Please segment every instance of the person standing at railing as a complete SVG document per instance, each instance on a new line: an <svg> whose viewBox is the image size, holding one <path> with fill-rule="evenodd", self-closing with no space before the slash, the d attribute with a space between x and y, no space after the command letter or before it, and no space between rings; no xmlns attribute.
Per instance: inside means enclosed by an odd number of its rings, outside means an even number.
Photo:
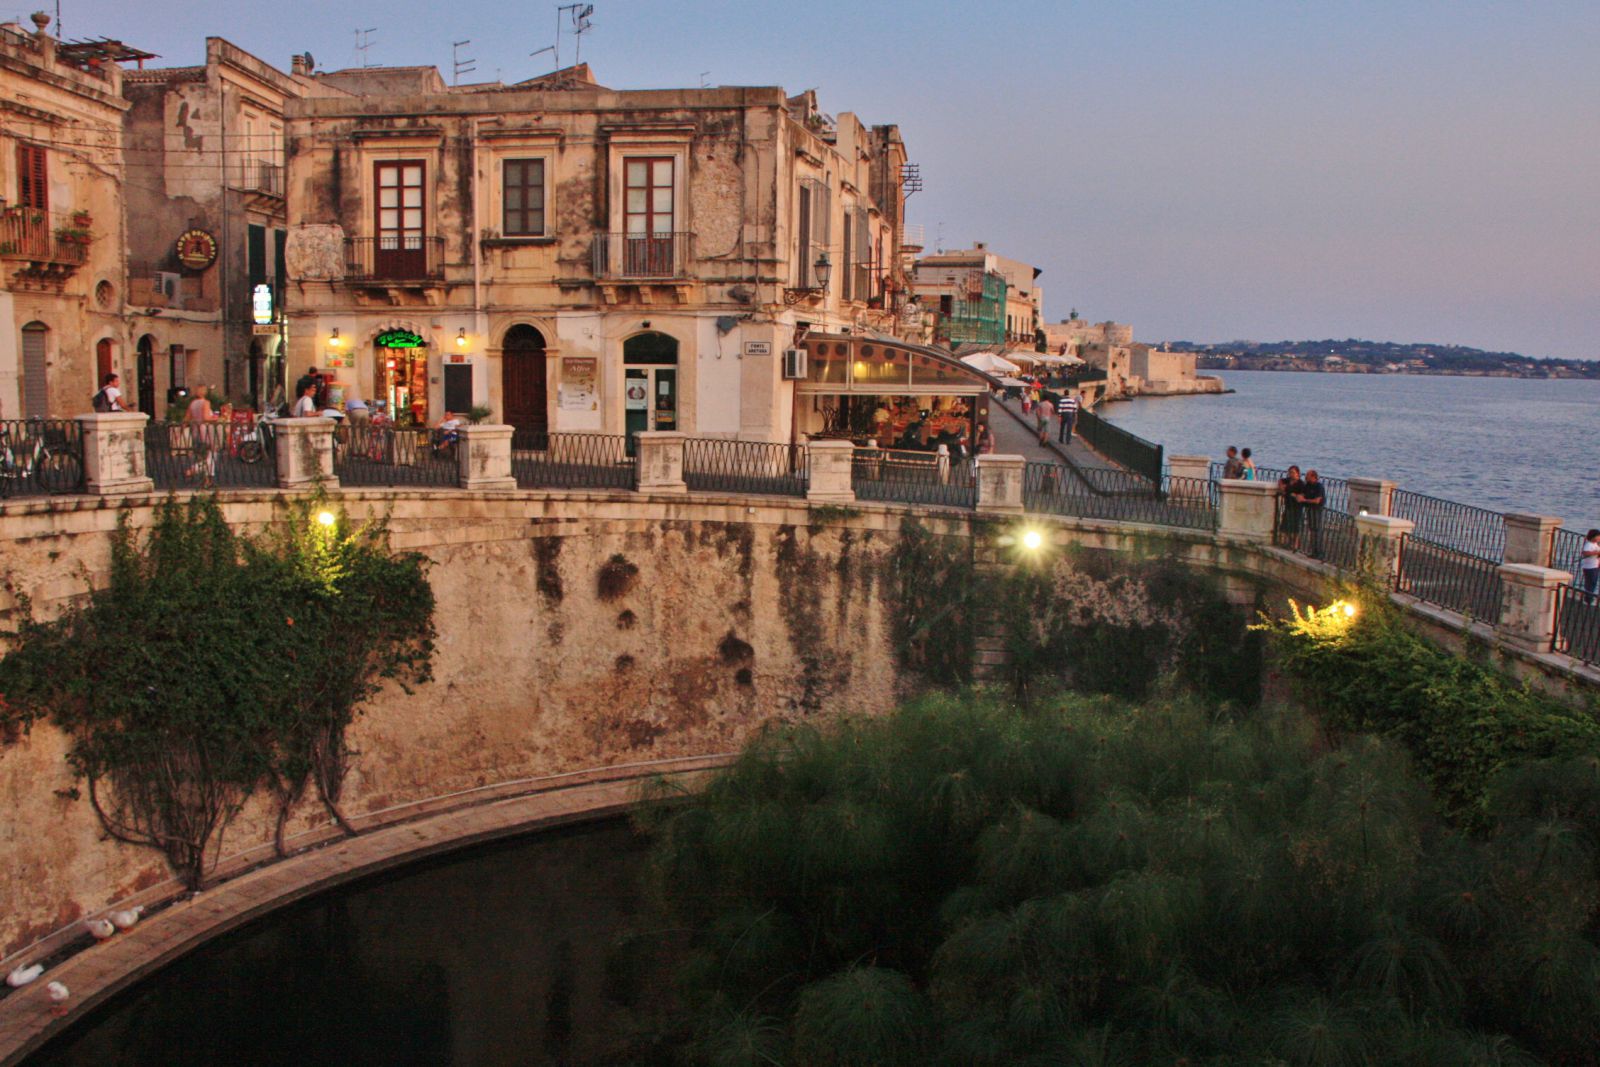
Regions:
<svg viewBox="0 0 1600 1067"><path fill-rule="evenodd" d="M1600 588L1600 529L1590 529L1587 533L1580 551L1579 577L1586 597L1593 599Z"/></svg>
<svg viewBox="0 0 1600 1067"><path fill-rule="evenodd" d="M1314 557L1320 556L1320 525L1326 498L1325 487L1320 481L1317 471L1313 469L1307 471L1299 493L1303 534L1301 552Z"/></svg>
<svg viewBox="0 0 1600 1067"><path fill-rule="evenodd" d="M297 385L298 397L291 411L291 417L298 418L315 417L318 410L315 398L317 387L314 379L302 378Z"/></svg>
<svg viewBox="0 0 1600 1067"><path fill-rule="evenodd" d="M203 472L201 488L211 488L215 485L216 451L217 441L213 440L219 418L208 400L208 386L200 385L195 388L193 397L185 413L184 424L190 436L194 463L188 468L187 476L193 478L198 470Z"/></svg>
<svg viewBox="0 0 1600 1067"><path fill-rule="evenodd" d="M1252 458L1252 449L1245 448L1240 451L1240 457L1242 468L1239 477L1245 480L1257 480L1256 467Z"/></svg>
<svg viewBox="0 0 1600 1067"><path fill-rule="evenodd" d="M119 375L114 372L109 372L103 377L101 389L92 400L92 408L95 412L104 413L124 412L128 411L123 402L123 395L119 387Z"/></svg>
<svg viewBox="0 0 1600 1067"><path fill-rule="evenodd" d="M1070 443L1080 406L1080 399L1070 392L1064 392L1057 403L1057 412L1060 422L1058 433L1058 442L1064 444Z"/></svg>
<svg viewBox="0 0 1600 1067"><path fill-rule="evenodd" d="M1297 465L1291 465L1282 477L1277 480L1276 492L1277 496L1279 543L1291 548L1298 548L1301 521L1301 493L1303 486L1300 470Z"/></svg>
<svg viewBox="0 0 1600 1067"><path fill-rule="evenodd" d="M1237 480L1243 477L1244 466L1236 446L1228 446L1222 474L1222 479Z"/></svg>

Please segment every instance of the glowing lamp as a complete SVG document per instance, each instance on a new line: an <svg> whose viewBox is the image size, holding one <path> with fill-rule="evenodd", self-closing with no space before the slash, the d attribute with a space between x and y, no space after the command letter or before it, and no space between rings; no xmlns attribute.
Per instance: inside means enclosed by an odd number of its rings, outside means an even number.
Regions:
<svg viewBox="0 0 1600 1067"><path fill-rule="evenodd" d="M1032 551L1036 551L1043 545L1043 538L1040 532L1036 530L1028 530L1023 535L1022 540L1023 546Z"/></svg>
<svg viewBox="0 0 1600 1067"><path fill-rule="evenodd" d="M464 327L463 327L458 330L458 334L455 340L456 345L460 348L465 348L468 343Z"/></svg>
<svg viewBox="0 0 1600 1067"><path fill-rule="evenodd" d="M317 522L322 526L326 528L332 528L336 523L336 517L331 511L323 510L317 514Z"/></svg>
<svg viewBox="0 0 1600 1067"><path fill-rule="evenodd" d="M331 330L331 334L328 343L330 348L340 348L344 343L340 336L339 328L336 327Z"/></svg>

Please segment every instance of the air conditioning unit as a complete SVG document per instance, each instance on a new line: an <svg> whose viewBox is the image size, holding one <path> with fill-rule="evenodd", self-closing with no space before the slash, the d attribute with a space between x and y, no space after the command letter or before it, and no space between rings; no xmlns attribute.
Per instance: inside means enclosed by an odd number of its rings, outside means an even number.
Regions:
<svg viewBox="0 0 1600 1067"><path fill-rule="evenodd" d="M783 379L788 380L804 380L807 376L807 351L802 348L791 348L785 350L783 354Z"/></svg>
<svg viewBox="0 0 1600 1067"><path fill-rule="evenodd" d="M169 302L175 302L178 298L181 282L181 275L174 272L155 272L155 291Z"/></svg>

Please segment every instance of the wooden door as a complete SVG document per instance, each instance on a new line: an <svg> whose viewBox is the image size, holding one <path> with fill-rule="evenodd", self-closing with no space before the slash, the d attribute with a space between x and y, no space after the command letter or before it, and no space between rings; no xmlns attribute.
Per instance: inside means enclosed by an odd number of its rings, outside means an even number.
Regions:
<svg viewBox="0 0 1600 1067"><path fill-rule="evenodd" d="M502 350L502 400L505 422L515 428L514 447L541 447L535 440L548 432L548 404L547 363L544 338L536 328L519 324L507 332Z"/></svg>

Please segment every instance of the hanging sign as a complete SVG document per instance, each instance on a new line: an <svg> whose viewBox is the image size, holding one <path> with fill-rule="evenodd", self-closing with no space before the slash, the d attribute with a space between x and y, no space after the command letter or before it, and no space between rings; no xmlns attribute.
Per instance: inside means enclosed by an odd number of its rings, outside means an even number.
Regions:
<svg viewBox="0 0 1600 1067"><path fill-rule="evenodd" d="M258 325L264 325L271 324L274 319L273 294L271 286L266 284L257 284L252 289L252 314L253 322Z"/></svg>
<svg viewBox="0 0 1600 1067"><path fill-rule="evenodd" d="M206 269L215 261L218 251L217 241L214 236L207 231L199 229L191 229L180 235L175 245L176 257L185 268L197 271Z"/></svg>
<svg viewBox="0 0 1600 1067"><path fill-rule="evenodd" d="M381 347L403 349L424 347L427 343L424 338L417 334L403 330L391 330L380 333L376 338L374 343Z"/></svg>

